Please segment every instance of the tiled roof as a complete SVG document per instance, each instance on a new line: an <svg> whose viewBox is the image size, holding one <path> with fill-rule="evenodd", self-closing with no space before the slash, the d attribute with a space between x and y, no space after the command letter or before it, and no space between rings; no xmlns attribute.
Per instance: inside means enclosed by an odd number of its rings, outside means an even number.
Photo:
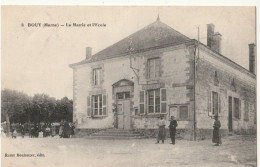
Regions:
<svg viewBox="0 0 260 167"><path fill-rule="evenodd" d="M163 23L158 19L155 22L134 33L131 35L108 47L93 55L90 59L81 61L81 62L73 64L71 65L83 64L85 63L98 61L126 55L130 50L133 51L137 51L155 47L172 44L186 42L184 41L190 40L189 38Z"/></svg>

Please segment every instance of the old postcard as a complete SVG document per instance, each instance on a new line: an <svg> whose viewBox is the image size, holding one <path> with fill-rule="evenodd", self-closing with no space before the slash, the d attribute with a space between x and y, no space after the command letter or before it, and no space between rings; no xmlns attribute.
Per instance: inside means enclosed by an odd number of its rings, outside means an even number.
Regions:
<svg viewBox="0 0 260 167"><path fill-rule="evenodd" d="M35 166L40 167L52 166L59 167L83 166L92 167L128 167L205 166L257 166L256 131L257 124L256 79L256 7L252 6L227 7L219 6L204 7L194 6L90 6L7 6L2 6L1 56L2 60L1 119L1 143L2 149L1 158L3 167Z"/></svg>

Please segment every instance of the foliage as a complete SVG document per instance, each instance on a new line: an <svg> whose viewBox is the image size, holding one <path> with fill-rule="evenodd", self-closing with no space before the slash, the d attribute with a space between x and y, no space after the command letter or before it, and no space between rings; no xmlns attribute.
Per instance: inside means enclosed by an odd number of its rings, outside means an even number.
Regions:
<svg viewBox="0 0 260 167"><path fill-rule="evenodd" d="M73 104L72 100L69 100L66 96L61 99L56 99L45 94L36 94L32 97L24 93L13 90L8 89L4 89L1 93L2 93L1 100L1 122L5 121L9 122L9 118L11 123L19 123L23 124L27 122L28 123L38 123L43 122L48 123L55 122L63 120L72 121Z"/></svg>

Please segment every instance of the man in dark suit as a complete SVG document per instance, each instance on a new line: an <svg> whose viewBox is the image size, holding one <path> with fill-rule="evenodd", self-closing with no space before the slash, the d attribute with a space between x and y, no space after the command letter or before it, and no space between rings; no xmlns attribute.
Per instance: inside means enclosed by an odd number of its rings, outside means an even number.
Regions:
<svg viewBox="0 0 260 167"><path fill-rule="evenodd" d="M171 119L169 127L170 135L172 143L170 144L175 144L175 140L176 128L178 126L177 122L174 117L175 116L171 116Z"/></svg>

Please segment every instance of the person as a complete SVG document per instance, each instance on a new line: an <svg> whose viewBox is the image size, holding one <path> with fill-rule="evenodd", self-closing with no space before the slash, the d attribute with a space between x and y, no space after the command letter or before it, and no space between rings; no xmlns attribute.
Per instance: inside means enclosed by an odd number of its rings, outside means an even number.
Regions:
<svg viewBox="0 0 260 167"><path fill-rule="evenodd" d="M221 136L219 130L220 132L219 128L220 130L221 124L219 120L218 121L218 116L213 117L215 118L215 120L213 126L214 130L213 128L213 135L212 142L217 144L215 144L215 146L219 146L220 143L221 145Z"/></svg>
<svg viewBox="0 0 260 167"><path fill-rule="evenodd" d="M172 143L170 143L174 145L175 143L176 128L178 126L177 121L176 121L174 116L171 116L171 122L170 120L169 130Z"/></svg>
<svg viewBox="0 0 260 167"><path fill-rule="evenodd" d="M163 144L164 143L165 137L165 127L166 123L164 119L163 120L163 116L160 116L162 117L158 117L160 118L157 125L158 125L159 129L157 140L156 144L158 144L161 139Z"/></svg>
<svg viewBox="0 0 260 167"><path fill-rule="evenodd" d="M52 122L51 127L51 135L53 138L56 134L56 129L54 124Z"/></svg>
<svg viewBox="0 0 260 167"><path fill-rule="evenodd" d="M70 136L70 132L71 130L68 122L66 121L64 124L63 134L63 138L69 138Z"/></svg>
<svg viewBox="0 0 260 167"><path fill-rule="evenodd" d="M12 134L12 138L16 138L18 133L17 133L16 129L14 129Z"/></svg>
<svg viewBox="0 0 260 167"><path fill-rule="evenodd" d="M72 138L75 134L75 130L74 132L75 129L75 127L74 123L71 123L71 136Z"/></svg>
<svg viewBox="0 0 260 167"><path fill-rule="evenodd" d="M49 126L49 125L48 125L45 130L46 136L45 137L51 136L50 135L51 130Z"/></svg>
<svg viewBox="0 0 260 167"><path fill-rule="evenodd" d="M63 123L61 123L59 129L59 134L60 138L63 138L63 132L64 128Z"/></svg>
<svg viewBox="0 0 260 167"><path fill-rule="evenodd" d="M25 129L24 125L21 125L21 133L23 139L25 135Z"/></svg>

